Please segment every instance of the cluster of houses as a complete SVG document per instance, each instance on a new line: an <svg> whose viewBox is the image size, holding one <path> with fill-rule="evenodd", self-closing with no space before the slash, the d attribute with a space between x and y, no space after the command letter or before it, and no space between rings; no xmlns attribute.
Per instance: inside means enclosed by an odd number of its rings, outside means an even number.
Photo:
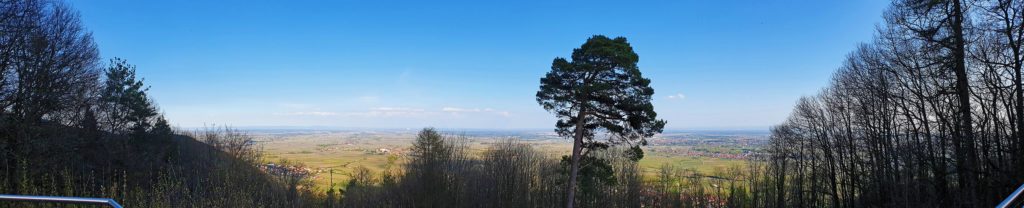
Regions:
<svg viewBox="0 0 1024 208"><path fill-rule="evenodd" d="M323 147L318 147L317 150L321 152L328 152L341 150L341 147L335 146L321 146Z"/></svg>
<svg viewBox="0 0 1024 208"><path fill-rule="evenodd" d="M261 170L269 174L279 176L308 177L313 178L317 178L319 174L329 172L329 169L319 168L313 169L306 167L297 166L289 165L284 165L272 163L268 163L260 166L259 167ZM379 149L366 150L368 153L385 155L392 154L401 154L401 150L385 148L377 148ZM330 148L336 148L335 146ZM322 148L320 151L324 151Z"/></svg>
<svg viewBox="0 0 1024 208"><path fill-rule="evenodd" d="M749 150L742 150L741 152L737 153L715 152L703 151L699 149L668 148L667 148L663 148L656 151L668 153L674 155L679 155L697 157L705 157L725 159L747 159L758 154Z"/></svg>
<svg viewBox="0 0 1024 208"><path fill-rule="evenodd" d="M378 148L374 150L366 150L366 152L371 154L388 155L392 154L397 155L402 155L403 153L403 149L398 149L382 148Z"/></svg>
<svg viewBox="0 0 1024 208"><path fill-rule="evenodd" d="M270 163L260 166L261 170L272 175L283 176L290 176L305 177L310 176L315 172L311 169L306 167L294 166L280 165L272 163Z"/></svg>
<svg viewBox="0 0 1024 208"><path fill-rule="evenodd" d="M745 151L741 153L717 153L698 151L687 151L684 155L691 156L710 157L714 158L729 159L746 159L755 154L749 151Z"/></svg>

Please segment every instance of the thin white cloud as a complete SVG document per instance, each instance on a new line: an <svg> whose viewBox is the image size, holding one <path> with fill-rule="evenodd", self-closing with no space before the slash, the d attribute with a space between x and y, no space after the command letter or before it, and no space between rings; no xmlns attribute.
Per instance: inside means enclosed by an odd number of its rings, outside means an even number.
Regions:
<svg viewBox="0 0 1024 208"><path fill-rule="evenodd" d="M429 114L423 109L418 108L396 107L378 107L376 108L371 108L371 110L366 112L357 113L354 115L358 115L372 117L380 117L403 116L415 116Z"/></svg>
<svg viewBox="0 0 1024 208"><path fill-rule="evenodd" d="M477 114L493 114L507 117L511 115L511 113L507 111L500 111L490 108L469 108L447 107L442 108L440 111L429 111L421 108L399 107L375 107L365 111L347 112L315 111L301 111L275 114L275 115L288 116L306 116L329 117L411 117L416 116L439 115L449 114L450 115Z"/></svg>
<svg viewBox="0 0 1024 208"><path fill-rule="evenodd" d="M311 111L307 112L292 112L280 114L277 115L296 116L335 116L339 115L339 114L335 112L315 111Z"/></svg>
<svg viewBox="0 0 1024 208"><path fill-rule="evenodd" d="M426 110L419 108L396 107L377 107L375 108L371 108L371 111L388 112L422 112Z"/></svg>
<svg viewBox="0 0 1024 208"><path fill-rule="evenodd" d="M449 107L445 107L441 109L444 112L451 112L455 113L466 112L482 112L485 111L478 108L471 108L473 109L465 108ZM488 109L486 110L490 110L492 109Z"/></svg>
<svg viewBox="0 0 1024 208"><path fill-rule="evenodd" d="M675 99L682 100L686 98L686 96L684 94L680 93L675 93L677 94L667 96L667 99L677 100Z"/></svg>
<svg viewBox="0 0 1024 208"><path fill-rule="evenodd" d="M448 107L444 107L441 112L445 112L453 114L468 113L492 113L503 116L509 116L510 114L509 112L505 111L498 111L494 109L490 108L468 108Z"/></svg>
<svg viewBox="0 0 1024 208"><path fill-rule="evenodd" d="M371 108L367 111L349 112L312 111L304 111L284 113L280 113L275 115L292 116L320 116L325 117L329 116L334 117L334 116L341 117L383 117L406 116L410 116L425 115L431 113L419 108L395 107L377 107L375 108Z"/></svg>

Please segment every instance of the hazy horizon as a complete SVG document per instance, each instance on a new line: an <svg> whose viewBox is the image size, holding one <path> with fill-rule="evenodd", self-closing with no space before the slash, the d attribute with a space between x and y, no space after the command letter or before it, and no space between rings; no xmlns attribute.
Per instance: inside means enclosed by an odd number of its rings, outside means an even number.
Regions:
<svg viewBox="0 0 1024 208"><path fill-rule="evenodd" d="M668 121L666 129L764 129L783 121L799 96L815 94L858 43L869 41L887 1L825 2L734 2L702 1L619 4L612 2L553 2L537 1L508 3L472 2L236 2L232 1L188 2L79 1L70 3L81 12L83 22L100 46L102 58L122 57L138 67L138 73L152 89L149 93L172 123L184 127L201 127L209 123L236 126L318 126L375 128L527 128L550 129L556 119L536 104L535 97L539 78L549 71L552 59L567 56L587 38L596 34L626 37L640 57L639 66L655 90L653 102L659 117ZM591 15L594 10L617 15Z"/></svg>
<svg viewBox="0 0 1024 208"><path fill-rule="evenodd" d="M242 126L226 124L208 124L201 126L179 126L179 128L194 130L201 130L211 128L229 128L243 130L404 130L417 131L426 128L435 128L443 131L456 130L513 131L548 131L553 129L553 127L543 128L545 127L533 128L513 128L491 127L470 128L460 127L447 127L431 126L409 127L362 127L340 126L324 126L312 125L306 126L296 125L292 126L282 125L277 126L271 125L264 125ZM759 127L731 127L729 128L668 128L664 129L664 133L689 132L712 131L762 131L767 133L770 127L761 128Z"/></svg>

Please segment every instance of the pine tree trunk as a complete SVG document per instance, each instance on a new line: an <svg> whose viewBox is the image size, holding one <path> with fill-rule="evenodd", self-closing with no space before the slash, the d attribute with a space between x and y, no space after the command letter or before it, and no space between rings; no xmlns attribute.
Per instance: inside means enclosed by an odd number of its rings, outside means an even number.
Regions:
<svg viewBox="0 0 1024 208"><path fill-rule="evenodd" d="M581 154L582 146L584 122L584 117L585 115L581 112L577 117L573 147L572 152L572 157L571 172L569 181L567 189L568 192L566 206L568 208L573 208L574 201L576 189L576 185L579 166L580 154Z"/></svg>

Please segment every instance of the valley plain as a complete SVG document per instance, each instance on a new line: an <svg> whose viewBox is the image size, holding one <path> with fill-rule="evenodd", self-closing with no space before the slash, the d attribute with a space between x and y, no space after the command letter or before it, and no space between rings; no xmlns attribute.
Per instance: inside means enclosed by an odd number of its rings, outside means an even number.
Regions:
<svg viewBox="0 0 1024 208"><path fill-rule="evenodd" d="M306 175L313 183L317 189L328 189L333 181L336 188L345 185L353 171L358 167L363 167L377 174L387 170L400 170L407 157L408 151L419 129L244 129L256 139L259 147L263 149L263 168L284 166ZM747 130L719 130L717 131L667 131L649 140L650 144L643 147L646 156L639 161L646 180L654 180L662 165L671 164L677 168L694 170L703 174L712 174L734 167L744 168L748 159L757 155L757 150L769 140L767 131ZM478 155L489 148L491 144L512 139L532 146L536 149L555 158L569 154L571 149L571 141L557 136L552 131L536 130L441 130L447 134L465 138L465 144L473 155Z"/></svg>

